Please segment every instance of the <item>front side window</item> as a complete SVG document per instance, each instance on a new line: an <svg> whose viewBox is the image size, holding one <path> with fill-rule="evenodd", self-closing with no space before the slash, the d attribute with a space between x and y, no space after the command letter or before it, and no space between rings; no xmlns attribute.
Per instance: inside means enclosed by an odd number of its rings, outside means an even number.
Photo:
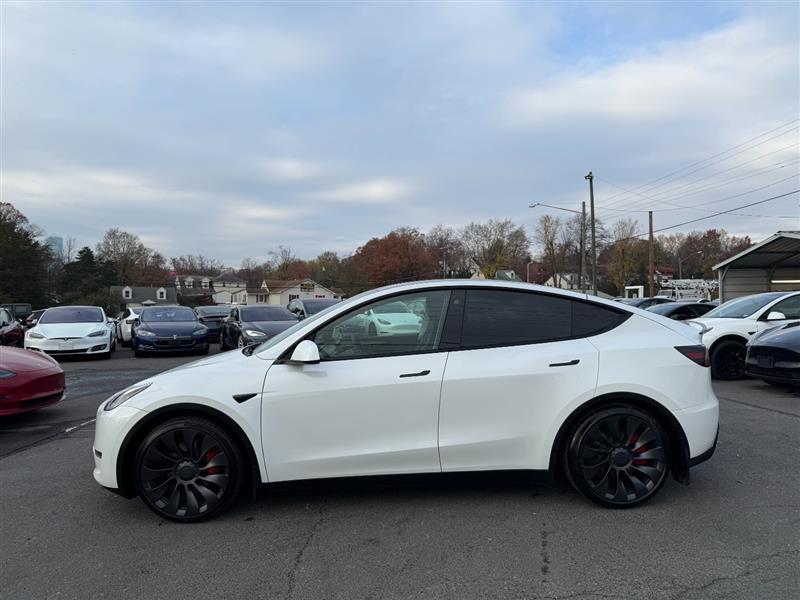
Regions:
<svg viewBox="0 0 800 600"><path fill-rule="evenodd" d="M430 352L438 349L450 294L450 290L429 290L372 302L340 317L316 331L312 339L316 342L322 360L329 360L376 357L392 355ZM419 312L412 312L408 307L411 303L420 308Z"/></svg>
<svg viewBox="0 0 800 600"><path fill-rule="evenodd" d="M800 296L793 296L778 303L769 310L767 314L770 312L776 311L784 314L786 319L800 319Z"/></svg>

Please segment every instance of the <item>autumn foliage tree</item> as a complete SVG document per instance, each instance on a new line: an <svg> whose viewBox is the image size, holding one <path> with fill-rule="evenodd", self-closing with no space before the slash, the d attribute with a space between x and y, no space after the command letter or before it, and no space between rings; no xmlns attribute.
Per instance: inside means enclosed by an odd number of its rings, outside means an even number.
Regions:
<svg viewBox="0 0 800 600"><path fill-rule="evenodd" d="M351 264L350 275L356 279L350 282L353 288L364 289L399 282L433 278L440 273L437 258L425 242L425 237L416 229L404 228L395 230L381 238L374 238L358 249L349 260Z"/></svg>

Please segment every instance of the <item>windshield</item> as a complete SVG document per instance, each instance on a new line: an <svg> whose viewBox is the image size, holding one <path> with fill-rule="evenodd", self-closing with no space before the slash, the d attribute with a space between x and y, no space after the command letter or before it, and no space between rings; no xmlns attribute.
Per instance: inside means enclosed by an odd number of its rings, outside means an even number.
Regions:
<svg viewBox="0 0 800 600"><path fill-rule="evenodd" d="M196 321L196 315L192 309L185 307L162 307L158 308L149 308L142 311L139 319L144 322L180 321Z"/></svg>
<svg viewBox="0 0 800 600"><path fill-rule="evenodd" d="M94 307L59 307L55 308L47 309L38 322L42 324L69 323L100 323L104 322L102 309Z"/></svg>
<svg viewBox="0 0 800 600"><path fill-rule="evenodd" d="M391 302L387 304L379 305L374 307L373 311L378 314L389 314L408 313L412 312L405 303L398 301L394 302Z"/></svg>
<svg viewBox="0 0 800 600"><path fill-rule="evenodd" d="M710 318L748 318L768 304L775 300L784 296L786 292L774 292L747 296L729 301L710 311L703 316Z"/></svg>
<svg viewBox="0 0 800 600"><path fill-rule="evenodd" d="M317 300L304 300L303 304L308 315L312 315L317 313L339 302L339 300L333 299L319 299Z"/></svg>
<svg viewBox="0 0 800 600"><path fill-rule="evenodd" d="M223 306L205 306L201 307L197 307L196 311L198 315L203 317L212 316L227 316L230 312L230 308Z"/></svg>
<svg viewBox="0 0 800 600"><path fill-rule="evenodd" d="M285 308L281 306L272 306L270 307L244 307L240 308L241 318L242 321L260 322L271 321L294 321L298 318Z"/></svg>
<svg viewBox="0 0 800 600"><path fill-rule="evenodd" d="M656 305L647 308L648 311L663 315L667 315L673 311L676 307L675 303L664 303Z"/></svg>

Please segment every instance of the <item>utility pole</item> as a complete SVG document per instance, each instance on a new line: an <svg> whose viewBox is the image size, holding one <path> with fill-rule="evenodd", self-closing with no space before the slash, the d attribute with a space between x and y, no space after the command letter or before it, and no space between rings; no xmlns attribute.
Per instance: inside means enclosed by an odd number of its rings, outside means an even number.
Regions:
<svg viewBox="0 0 800 600"><path fill-rule="evenodd" d="M597 295L597 263L596 235L595 206L593 188L593 173L590 171L584 178L589 181L590 193L590 207L591 229L592 257L592 271L591 275L592 283L592 290L594 295Z"/></svg>
<svg viewBox="0 0 800 600"><path fill-rule="evenodd" d="M649 284L649 296L652 297L655 295L654 288L654 248L653 225L653 210L648 211L649 225L649 263L648 270L649 276L648 280Z"/></svg>
<svg viewBox="0 0 800 600"><path fill-rule="evenodd" d="M582 292L585 288L585 244L586 222L586 204L583 200L582 205L581 215L582 219L581 222L579 258L579 271L580 289Z"/></svg>

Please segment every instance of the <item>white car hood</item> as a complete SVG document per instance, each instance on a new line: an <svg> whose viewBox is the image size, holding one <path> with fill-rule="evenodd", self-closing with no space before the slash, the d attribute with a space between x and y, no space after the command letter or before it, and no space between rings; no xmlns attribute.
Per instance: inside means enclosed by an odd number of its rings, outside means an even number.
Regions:
<svg viewBox="0 0 800 600"><path fill-rule="evenodd" d="M723 327L728 330L748 329L756 326L756 322L752 319L746 318L701 317L690 320L701 323L708 328L717 327Z"/></svg>
<svg viewBox="0 0 800 600"><path fill-rule="evenodd" d="M91 333L95 331L109 331L108 327L103 323L55 323L51 324L39 324L33 329L47 338L75 338L86 337Z"/></svg>

